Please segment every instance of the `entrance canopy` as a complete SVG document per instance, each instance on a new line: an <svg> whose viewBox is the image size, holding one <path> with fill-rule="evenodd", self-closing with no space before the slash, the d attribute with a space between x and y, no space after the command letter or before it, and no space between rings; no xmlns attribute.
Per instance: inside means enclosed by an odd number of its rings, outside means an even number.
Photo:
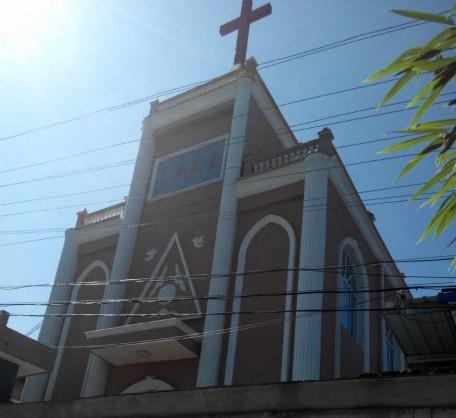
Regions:
<svg viewBox="0 0 456 418"><path fill-rule="evenodd" d="M144 363L186 359L199 357L200 339L195 331L178 319L174 318L165 319L98 330L90 331L85 333L89 347L93 353L115 366L121 366Z"/></svg>

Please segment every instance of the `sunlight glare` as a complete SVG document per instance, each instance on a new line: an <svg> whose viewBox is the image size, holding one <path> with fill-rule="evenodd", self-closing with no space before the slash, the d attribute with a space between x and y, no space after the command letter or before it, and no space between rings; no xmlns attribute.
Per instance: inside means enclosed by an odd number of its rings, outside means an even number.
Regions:
<svg viewBox="0 0 456 418"><path fill-rule="evenodd" d="M0 0L0 54L7 58L25 60L38 56L45 50L58 40L60 31L64 29L65 25L68 21L69 13L68 3L63 0Z"/></svg>

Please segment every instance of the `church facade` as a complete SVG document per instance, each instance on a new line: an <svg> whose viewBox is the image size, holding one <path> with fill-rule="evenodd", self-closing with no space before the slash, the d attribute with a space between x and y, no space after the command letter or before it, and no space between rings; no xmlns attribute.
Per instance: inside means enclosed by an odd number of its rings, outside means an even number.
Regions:
<svg viewBox="0 0 456 418"><path fill-rule="evenodd" d="M380 311L392 289L405 284L376 228L373 215L365 208L334 146L332 132L325 128L310 142L298 142L258 72L252 58L225 75L166 100L152 102L150 113L144 120L142 137L129 194L124 202L92 213L80 212L75 227L68 230L39 341L56 349L56 360L50 373L27 378L22 400L56 400L156 390L353 377L400 366L399 352L388 338Z"/></svg>

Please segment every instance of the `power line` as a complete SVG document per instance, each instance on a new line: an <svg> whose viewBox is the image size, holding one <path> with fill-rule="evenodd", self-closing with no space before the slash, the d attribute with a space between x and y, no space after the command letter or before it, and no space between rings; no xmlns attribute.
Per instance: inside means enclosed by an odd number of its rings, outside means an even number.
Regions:
<svg viewBox="0 0 456 418"><path fill-rule="evenodd" d="M31 183L57 179L76 175L85 174L98 171L126 166L135 164L138 161L151 161L151 158L138 158L134 159L122 160L111 163L87 167L83 169L73 170L63 172L49 175L7 183L0 184L0 188L4 188L9 187ZM345 164L345 166L369 163L376 161L384 161L391 159L402 158L406 156L412 156L415 154L408 154L403 156L395 156L372 160L362 161L354 163ZM383 115L384 114L368 115L367 117L369 118ZM353 119L343 121L335 122L332 124L339 123L355 120ZM401 109L398 111L411 110L409 109ZM228 168L237 168L235 167L225 167ZM309 128L300 128L303 129L311 129ZM433 103L435 104L441 104L440 103ZM231 138L232 140L237 138Z"/></svg>
<svg viewBox="0 0 456 418"><path fill-rule="evenodd" d="M341 40L328 43L321 46L278 58L263 62L258 64L259 69L263 70L269 68L319 53L355 43L365 40L408 29L426 24L429 22L417 22L415 23L406 23L383 28L351 36Z"/></svg>
<svg viewBox="0 0 456 418"><path fill-rule="evenodd" d="M208 273L192 274L188 276L176 275L169 275L166 279L158 276L135 278L129 278L112 281L108 284L149 283L163 283L175 281L177 279L185 278L192 281L207 280L214 278L233 278L240 275L247 276L253 276L268 273L275 273L292 271L297 272L301 271L331 273L337 274L341 272L342 265L334 265L330 266L320 266L297 268L287 268L265 269L242 271L233 271L226 273ZM50 283L4 285L0 287L0 291L7 291L41 287L72 287L95 286L105 286L107 282L103 280L101 281ZM364 263L357 263L349 266L354 268L358 267L379 266L384 264L409 263L444 261L452 260L456 255L448 255L444 256L420 257L398 259L385 261L375 261ZM450 279L456 280L455 276L410 275L406 277L400 274L377 274L366 272L355 272L351 273L356 276L375 277L379 278L384 277L409 278ZM412 284L410 288L416 288Z"/></svg>
<svg viewBox="0 0 456 418"><path fill-rule="evenodd" d="M130 186L129 182L124 184L116 185L76 192L42 197L23 200L0 203L0 207L3 206L10 206L19 204L35 202L39 201L55 199L80 195L88 194L96 192L109 190L126 187ZM413 187L417 187L426 184L422 182L420 183L413 183L404 185L390 186L379 188L368 189L359 191L356 193L350 193L344 194L344 196L368 193L374 192ZM191 204L207 202L211 200L218 200L214 198L215 199L207 199L193 203ZM3 233L8 233L11 231L0 230L0 234ZM68 227L56 228L58 229L64 230ZM315 200L320 200L318 199L306 199L306 201ZM190 206L188 205L183 205L183 207ZM135 196L130 197L135 199ZM85 205L82 202L81 205ZM55 228L51 229L55 230Z"/></svg>
<svg viewBox="0 0 456 418"><path fill-rule="evenodd" d="M393 203L400 203L409 201L409 199L390 202L389 199L406 198L411 198L414 194L403 194L399 195L381 196L376 197L361 199L360 198L352 201L345 201L343 205L332 206L322 203L315 205L311 205L304 207L303 212L311 212L315 209L325 210L328 208L340 208L358 206L365 206L365 202L372 202L366 205ZM118 199L111 199L101 201L87 202L41 209L36 209L12 212L4 214L0 214L0 218L6 217L26 215L36 213L73 208L78 208L101 204L114 203L120 202ZM175 210L180 210L184 207L191 206L202 203L206 203L210 201L218 201L217 197L210 199L206 199L181 206ZM42 232L65 230L69 228L55 228L44 228L40 231ZM414 200L421 201L427 199L423 196L428 196L433 194L433 192L428 192ZM139 226L151 225L161 223L161 221L155 221L153 222L133 225L136 227ZM147 197L147 195L129 197L126 201ZM315 200L319 201L322 199L314 198L312 199L303 199L302 202L304 203ZM229 216L232 212L218 212L222 216L227 215ZM4 232L0 230L0 234L5 233L12 234L12 231L6 231ZM169 210L167 211L163 211L163 214L169 215ZM379 200L385 200L385 202L376 202ZM111 228L112 229L118 229L118 226ZM27 230L27 233L31 233L32 230ZM170 219L169 221L174 221L174 219ZM188 216L193 218L193 215ZM186 217L180 219L186 219Z"/></svg>
<svg viewBox="0 0 456 418"><path fill-rule="evenodd" d="M414 110L418 108L418 106L408 108L400 109L384 112L377 113L372 115L360 116L360 117L344 119L345 120L331 122L329 123L314 125L307 127L297 129L293 129L293 132L303 131L323 127L330 126L347 123L356 121L369 119L394 114L410 111ZM436 106L442 104L447 104L447 99L442 101L435 102L430 106ZM450 93L453 94L455 93Z"/></svg>
<svg viewBox="0 0 456 418"><path fill-rule="evenodd" d="M71 197L103 191L111 190L130 186L129 182L124 184L116 185L93 189L77 192L68 193L57 195L34 198L21 200L17 201L12 201L0 203L0 207L3 206L10 206L19 204L35 202L39 201L55 199L60 198Z"/></svg>
<svg viewBox="0 0 456 418"><path fill-rule="evenodd" d="M116 230L125 227L133 227L148 226L160 224L172 223L187 219L193 218L202 215L200 214L196 214L178 218L171 219L167 221L158 221L132 225L120 225L117 227L101 228L97 231L104 230ZM306 212L327 210L327 208L332 209L336 208L365 207L366 205L362 202L349 205L331 206L326 205L324 206L322 205L309 208L306 208L302 211ZM24 244L40 241L57 239L65 237L62 234L57 236L53 236L36 239L33 239L21 241L17 241L9 243L0 244L0 247L7 247ZM378 202L374 202L368 203L368 206L389 204L406 203L411 201L408 199L399 199L401 200ZM420 201L425 200L425 198L418 198L414 200ZM222 217L229 217L234 215L222 215ZM49 233L52 230L57 230L57 228L49 229ZM85 233L89 233L92 231L88 231Z"/></svg>
<svg viewBox="0 0 456 418"><path fill-rule="evenodd" d="M283 292L261 293L234 294L231 296L220 295L208 296L201 296L162 297L146 298L136 297L113 299L89 299L69 301L34 302L32 301L22 302L18 301L12 302L0 302L0 307L33 306L54 306L87 305L101 305L117 303L149 304L150 303L175 302L219 300L231 300L262 297L274 297L323 294L360 294L383 293L388 293L406 290L423 290L427 289L434 290L455 289L455 283L446 286L426 285L403 286L390 288L373 289L363 288L356 288L348 290L343 290L337 289L332 290L324 289L300 291Z"/></svg>
<svg viewBox="0 0 456 418"><path fill-rule="evenodd" d="M319 47L267 61L262 62L258 64L258 68L264 69L298 59L311 55L364 40L407 29L425 24L428 22L420 22L416 23L408 23L386 27L352 36L344 39L326 44ZM103 108L60 121L44 125L6 136L0 138L0 142L26 135L39 131L66 124L95 116L101 114L119 110L160 97L181 92L186 90L211 81L213 79L208 79L202 81L190 83L169 89L141 98Z"/></svg>
<svg viewBox="0 0 456 418"><path fill-rule="evenodd" d="M277 314L302 312L303 313L321 313L325 312L329 313L342 312L400 312L405 309L401 307L392 307L390 308L352 308L348 309L340 308L316 308L289 310L284 309L270 310L235 311L227 311L199 313L192 312L184 313L173 313L173 317L192 317L199 316L204 317L208 316L233 315L258 315ZM10 313L10 317L61 317L65 318L70 317L111 317L134 318L169 318L170 313L146 313L142 314L132 313L72 313L68 314L62 313L44 313L40 314L22 313ZM448 312L455 308L449 306L446 308L431 306L422 306L419 310L427 310L435 312Z"/></svg>
<svg viewBox="0 0 456 418"><path fill-rule="evenodd" d="M43 322L41 319L38 323L33 326L30 330L25 333L26 336L30 336L34 334L41 326Z"/></svg>
<svg viewBox="0 0 456 418"><path fill-rule="evenodd" d="M57 179L70 176L84 174L92 172L125 166L134 164L138 159L130 159L128 160L123 160L112 163L89 167L84 169L74 170L64 172L35 178L22 180L8 183L0 184L0 188L15 186L35 182ZM394 113L397 113L414 110L417 106L409 108L401 109L369 115L332 122L330 126L337 124L345 123L387 115ZM374 109L377 107L369 107L337 115L328 116L327 118L333 118L345 114L351 114ZM293 132L317 128L327 126L327 123L298 129L294 129ZM306 121L290 126L296 126L311 123L315 121ZM409 101L403 101L389 104L390 106L406 103ZM448 102L444 100L432 104L433 106L442 104ZM284 127L283 129L274 130L278 135L280 130L284 131ZM230 138L231 143L236 143L232 141L239 138ZM446 93L446 95L456 94L456 92ZM316 120L321 120L325 118L320 118ZM239 137L240 139L244 137Z"/></svg>
<svg viewBox="0 0 456 418"><path fill-rule="evenodd" d="M68 348L73 349L91 349L115 346L119 346L151 342L160 342L181 340L199 338L209 335L213 335L224 334L236 331L242 331L246 330L290 321L297 318L314 316L322 313L305 313L307 314L292 315L282 318L271 320L257 321L253 323L234 327L230 327L208 331L198 332L190 334L171 337L164 337L151 340L146 340L131 342L124 342L93 345L84 345L76 346L78 345L67 346L61 345L55 346L51 346L51 348L60 349L64 349ZM373 298L362 302L363 304L380 300L383 298ZM362 303L358 302L353 304L356 307Z"/></svg>
<svg viewBox="0 0 456 418"><path fill-rule="evenodd" d="M96 110L63 120L48 124L43 125L6 136L0 138L0 142L34 133L40 131L74 122L101 114L123 109L138 104L165 96L183 91L211 81L211 79L206 79L206 80L195 82L169 89L141 98L111 106L102 108Z"/></svg>
<svg viewBox="0 0 456 418"><path fill-rule="evenodd" d="M139 142L142 140L140 139L134 139L119 142L101 147L98 147L88 150L70 154L63 156L38 162L10 168L6 169L0 170L0 174L7 173L49 164L66 160L101 151L112 148ZM262 111L283 107L308 101L344 93L377 86L397 81L397 78L381 81L339 90L328 92L313 96L301 98L281 103L274 106L261 109ZM244 116L245 115L238 115L232 118Z"/></svg>
<svg viewBox="0 0 456 418"><path fill-rule="evenodd" d="M349 111L322 117L312 120L297 123L289 125L291 128L299 126L306 125L328 119L331 119L363 112L369 111L373 111L378 110L379 106L375 105L376 106L371 106ZM385 104L381 106L382 108L400 105L409 103L409 99L406 100L398 101ZM440 97L450 96L451 95L455 95L456 91L442 94L441 93ZM398 109L403 111L408 110L415 110L420 106L414 106L409 108L403 109ZM444 101L436 102L435 105L439 104L448 103L445 99Z"/></svg>

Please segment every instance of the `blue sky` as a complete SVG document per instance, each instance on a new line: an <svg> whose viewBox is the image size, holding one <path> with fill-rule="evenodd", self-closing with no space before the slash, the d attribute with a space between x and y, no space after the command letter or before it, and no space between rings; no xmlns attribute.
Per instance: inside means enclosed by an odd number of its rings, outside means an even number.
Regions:
<svg viewBox="0 0 456 418"><path fill-rule="evenodd" d="M239 15L241 0L72 0L60 1L46 0L31 2L23 0L8 4L0 19L0 138L36 127L196 81L204 80L227 72L231 67L234 52L235 34L219 38L218 26ZM6 170L115 143L139 138L142 119L148 112L148 103L142 103L125 109L0 142L0 231L0 284L27 284L53 282L63 239L46 240L22 245L1 246L18 241L58 235L51 232L39 234L5 234L5 231L74 226L76 212L86 207L90 211L108 205L93 202L121 200L127 193L132 171L131 165L92 173L14 185L7 184L73 170L135 158L138 144L134 143L51 164L13 171ZM254 24L250 34L249 53L261 62L316 47L353 35L408 21L389 12L390 8L412 8L439 12L450 8L452 1L298 0L271 0L273 15ZM386 64L404 49L422 43L441 28L437 24L427 24L317 54L260 71L278 103L359 85L370 73ZM450 235L437 241L430 239L417 246L416 243L430 212L410 203L371 206L381 233L395 258L431 256L454 253L445 248ZM284 107L283 111L290 124L377 104L388 86L380 86ZM411 112L334 125L335 146L379 138L406 125ZM393 186L395 176L406 159L351 167L349 171L359 190ZM345 163L377 158L383 143L342 149L340 153ZM0 292L0 302L23 301L47 301L49 288L36 288L24 291ZM448 275L448 262L400 265L406 274ZM19 200L32 199L118 185L125 185L108 191L21 204L8 204ZM420 182L432 171L430 162L400 181L399 185ZM37 322L37 318L15 318L10 318L10 326L25 332ZM368 194L365 198L409 193L413 189L400 189ZM320 127L296 133L301 141L313 139ZM7 308L11 312L41 313L43 308ZM419 84L415 84L397 100L409 97ZM434 108L429 116L441 116L446 111ZM43 211L29 214L17 213L39 209ZM254 0L254 7L262 5L266 1ZM55 210L53 208L70 205L74 207Z"/></svg>

